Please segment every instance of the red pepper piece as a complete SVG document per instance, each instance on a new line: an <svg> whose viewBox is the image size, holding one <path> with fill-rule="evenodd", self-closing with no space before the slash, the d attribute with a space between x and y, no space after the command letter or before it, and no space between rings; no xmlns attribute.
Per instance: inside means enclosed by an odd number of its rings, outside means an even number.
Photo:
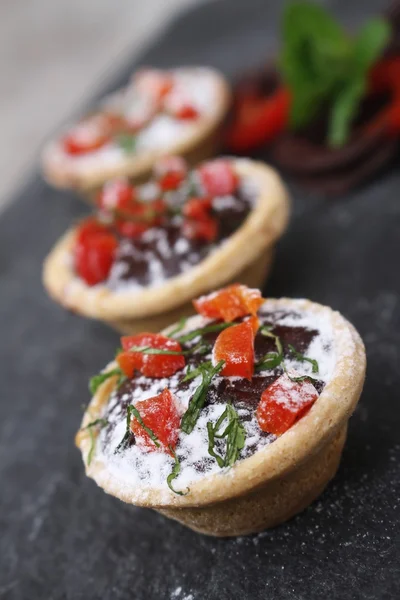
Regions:
<svg viewBox="0 0 400 600"><path fill-rule="evenodd" d="M183 104L182 106L175 111L174 115L177 119L186 120L194 120L199 118L200 114L196 108L189 104Z"/></svg>
<svg viewBox="0 0 400 600"><path fill-rule="evenodd" d="M266 432L272 433L279 436L285 432L309 410L313 403L317 400L318 394L313 385L309 381L296 382L291 380L286 373L281 376L263 392L256 413L257 419L261 429Z"/></svg>
<svg viewBox="0 0 400 600"><path fill-rule="evenodd" d="M250 314L255 315L264 301L259 290L250 288L244 285L238 284L234 284L192 301L197 312L203 316L215 319L222 319L225 321L231 321Z"/></svg>
<svg viewBox="0 0 400 600"><path fill-rule="evenodd" d="M167 174L172 172L175 173L179 173L183 176L186 176L187 172L187 163L182 157L178 156L165 156L158 159L154 166L153 171L156 178L158 179Z"/></svg>
<svg viewBox="0 0 400 600"><path fill-rule="evenodd" d="M78 227L76 231L76 242L79 243L84 241L88 238L100 234L108 233L109 231L106 225L100 223L97 219L93 217L89 217L81 222Z"/></svg>
<svg viewBox="0 0 400 600"><path fill-rule="evenodd" d="M171 75L160 70L152 69L143 69L134 75L134 83L138 91L144 95L158 102L159 102L173 89L173 79Z"/></svg>
<svg viewBox="0 0 400 600"><path fill-rule="evenodd" d="M372 92L379 92L390 91L391 97L387 104L378 113L372 121L368 123L367 128L371 130L378 128L385 127L390 135L398 135L400 132L400 57L397 56L381 60L372 70L370 74L370 87Z"/></svg>
<svg viewBox="0 0 400 600"><path fill-rule="evenodd" d="M77 237L74 250L74 264L77 274L90 286L95 285L107 279L113 262L118 243L113 234L107 231L101 225L97 228L94 223L86 223L77 233Z"/></svg>
<svg viewBox="0 0 400 600"><path fill-rule="evenodd" d="M290 93L284 88L280 88L269 97L261 97L250 94L245 94L237 99L234 119L229 128L226 134L225 142L229 149L235 152L245 153L271 141L284 129L288 122L290 105Z"/></svg>
<svg viewBox="0 0 400 600"><path fill-rule="evenodd" d="M131 421L129 429L134 433L137 445L142 448L150 452L155 451L163 451L173 455L170 448L175 449L179 435L180 417L177 408L175 399L173 395L168 389L164 389L159 395L142 401L138 401L135 406L139 413L143 424L153 432L160 445L159 449L135 416Z"/></svg>
<svg viewBox="0 0 400 600"><path fill-rule="evenodd" d="M208 217L212 206L212 198L208 197L202 197L200 198L190 198L185 204L182 211L184 216L190 219L202 219Z"/></svg>
<svg viewBox="0 0 400 600"><path fill-rule="evenodd" d="M88 117L76 125L63 137L61 141L64 151L71 155L78 155L96 151L107 143L111 138L112 133L116 125L116 119L113 115L109 115L105 113L100 113Z"/></svg>
<svg viewBox="0 0 400 600"><path fill-rule="evenodd" d="M163 191L171 191L177 189L184 180L185 179L185 175L181 173L172 171L167 173L160 178L158 182L160 186Z"/></svg>
<svg viewBox="0 0 400 600"><path fill-rule="evenodd" d="M256 315L252 315L246 319L246 322L248 322L251 324L253 331L254 335L256 335L260 326L260 322L257 316Z"/></svg>
<svg viewBox="0 0 400 600"><path fill-rule="evenodd" d="M99 208L105 210L105 211L126 210L133 204L136 198L136 193L135 188L133 188L126 179L115 179L106 183L98 195L96 201Z"/></svg>
<svg viewBox="0 0 400 600"><path fill-rule="evenodd" d="M191 219L184 219L182 226L182 232L185 238L195 240L202 240L207 242L211 242L215 240L218 234L218 222L212 217L206 216L199 220Z"/></svg>
<svg viewBox="0 0 400 600"><path fill-rule="evenodd" d="M117 362L128 378L132 378L135 370L140 370L143 375L156 378L169 377L185 367L185 359L183 355L153 354L145 354L141 352L136 352L129 350L135 346L147 347L175 352L181 352L181 347L178 342L161 334L147 333L143 333L133 336L125 336L121 338L121 342L123 350L117 357Z"/></svg>
<svg viewBox="0 0 400 600"><path fill-rule="evenodd" d="M238 177L236 174L230 161L222 159L219 159L202 164L197 170L198 177L206 195L213 197L233 194L237 188L238 182Z"/></svg>
<svg viewBox="0 0 400 600"><path fill-rule="evenodd" d="M117 230L122 236L132 238L137 238L150 228L161 224L163 218L166 210L166 203L161 199L148 203L134 202L117 213L119 218L116 219L115 226Z"/></svg>
<svg viewBox="0 0 400 600"><path fill-rule="evenodd" d="M222 360L226 362L221 374L225 376L239 376L251 380L254 372L254 334L252 324L248 321L229 327L221 332L217 338L213 350L213 361L215 365Z"/></svg>

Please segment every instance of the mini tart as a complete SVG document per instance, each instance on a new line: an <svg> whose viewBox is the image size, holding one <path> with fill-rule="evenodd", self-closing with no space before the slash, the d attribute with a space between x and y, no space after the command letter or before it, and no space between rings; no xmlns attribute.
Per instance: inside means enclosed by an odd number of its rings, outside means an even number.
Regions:
<svg viewBox="0 0 400 600"><path fill-rule="evenodd" d="M289 205L287 193L278 174L270 166L245 159L222 159L235 173L241 186L250 196L248 213L237 229L216 245L207 247L205 256L195 264L173 276L165 278L157 284L132 285L124 283L120 288L112 289L106 282L91 286L76 275L73 262L73 252L77 234L76 228L67 232L55 246L45 261L43 275L44 285L51 296L64 307L84 316L102 320L111 324L121 331L129 333L146 330L157 331L184 315L194 312L189 301L196 296L236 279L254 287L261 287L268 272L272 260L274 244L286 228L289 214ZM215 197L214 201L223 203L227 199Z"/></svg>
<svg viewBox="0 0 400 600"><path fill-rule="evenodd" d="M229 108L231 95L228 84L218 71L207 67L182 67L167 71L143 70L136 73L128 87L104 99L96 114L111 114L114 120L110 127L113 132L112 138L91 151L79 152L73 146L73 154L67 147L65 141L70 133L74 131L73 126L65 130L64 135L48 143L44 149L42 157L43 173L48 182L58 187L91 190L100 186L110 178L122 176L143 180L148 176L154 163L160 156L175 154L184 156L192 165L213 155L218 151L219 128ZM168 91L162 88L162 81L168 77L172 82L172 88ZM123 120L123 124L115 124L115 118ZM171 107L178 111L171 114ZM190 111L195 110L194 116Z"/></svg>
<svg viewBox="0 0 400 600"><path fill-rule="evenodd" d="M189 369L188 365L169 378L157 379L137 374L135 378L117 387L117 376L112 376L99 386L85 414L76 441L85 462L87 475L107 492L128 503L155 509L199 532L217 536L233 536L257 532L276 525L290 518L305 508L320 494L336 472L346 437L348 420L355 408L363 387L366 361L363 343L354 327L339 314L327 307L309 301L283 298L266 300L257 313L260 327L268 324L272 337L263 337L259 328L255 341L255 361L259 365L260 353L275 351L276 345L274 338L278 336L283 346L283 361L277 366L256 371L250 381L242 377L215 375L208 389L207 398L193 431L187 434L182 431L184 416L181 422L175 453L180 463L180 472L173 482L175 491L187 492L181 495L170 490L165 480L175 461L165 452L150 452L136 443L115 454L117 443L125 431L126 407L154 396L166 388L171 391L181 414L189 407L199 380L192 379L187 388L180 380ZM261 430L258 412L264 390L288 377L286 373L302 377L303 383L294 383L314 392L315 396L311 403L284 432L278 419L271 427L278 427L280 435ZM220 466L208 451L207 422L215 423L230 400L246 433L245 441L232 467ZM164 334L176 337L204 326L221 322L197 316L188 320L178 335L173 326ZM106 419L103 429L87 427L98 419ZM213 355L214 365L218 333L207 339L214 344ZM291 406L284 393L278 400L285 406ZM289 345L293 345L299 353L295 358ZM118 365L114 361L105 370L112 370ZM195 364L210 357L202 355ZM245 317L238 319L237 323L247 321ZM218 451L223 455L223 446L218 446ZM198 337L191 344L198 344Z"/></svg>

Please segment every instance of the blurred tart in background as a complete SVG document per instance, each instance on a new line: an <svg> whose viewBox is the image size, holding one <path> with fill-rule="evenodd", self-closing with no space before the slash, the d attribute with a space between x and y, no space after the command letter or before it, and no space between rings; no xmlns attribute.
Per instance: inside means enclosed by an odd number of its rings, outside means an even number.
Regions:
<svg viewBox="0 0 400 600"><path fill-rule="evenodd" d="M121 338L122 348L104 371L92 378L90 386L93 397L86 411L76 441L84 459L87 475L107 492L128 503L152 508L202 533L219 536L230 536L254 533L279 524L301 511L317 497L336 473L347 434L347 423L362 392L366 363L364 346L356 330L337 312L308 300L262 299L260 291L241 285L233 285L193 301L198 314L157 334L147 332Z"/></svg>
<svg viewBox="0 0 400 600"><path fill-rule="evenodd" d="M160 160L155 166L153 181L135 187L124 178L107 182L97 196L97 212L66 233L45 260L43 277L45 286L52 297L63 306L85 316L109 322L122 331L157 330L188 312L192 312L190 300L234 279L253 286L262 286L270 268L275 244L286 228L289 214L289 205L286 190L278 174L267 165L244 159L223 158L203 163L193 170L189 170L182 157L168 157Z"/></svg>
<svg viewBox="0 0 400 600"><path fill-rule="evenodd" d="M112 177L123 176L134 178L144 178L149 174L156 159L167 154L177 154L185 156L192 164L216 154L220 137L219 128L230 106L230 89L222 74L211 68L201 67L183 67L169 70L143 69L134 74L127 87L105 98L93 113L67 128L62 135L47 144L43 152L42 163L45 178L54 186L87 190L100 186Z"/></svg>
<svg viewBox="0 0 400 600"><path fill-rule="evenodd" d="M400 59L399 48L400 32L398 11L393 11L385 16L369 20L356 35L350 36L321 6L308 2L294 2L287 5L283 16L281 53L278 60L260 71L248 74L236 85L233 109L225 140L228 150L238 153L261 155L264 150L272 162L305 187L326 194L342 194L370 178L393 160L398 153L400 134Z"/></svg>

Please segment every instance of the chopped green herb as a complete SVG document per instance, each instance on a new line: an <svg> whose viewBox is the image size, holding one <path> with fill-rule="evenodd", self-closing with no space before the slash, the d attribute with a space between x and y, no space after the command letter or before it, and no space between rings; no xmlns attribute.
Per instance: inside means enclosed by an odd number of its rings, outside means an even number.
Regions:
<svg viewBox="0 0 400 600"><path fill-rule="evenodd" d="M228 404L225 410L214 425L210 422L207 423L207 429L209 438L208 451L211 456L215 458L220 468L233 466L245 444L246 434L244 427L240 422L239 415L232 406ZM226 438L226 448L224 457L218 454L214 449L216 438L221 439ZM227 420L227 425L224 431L220 432L221 426Z"/></svg>
<svg viewBox="0 0 400 600"><path fill-rule="evenodd" d="M309 362L312 366L312 373L318 373L319 371L319 366L317 360L309 358L305 356L296 350L293 346L289 344L289 348L291 352L294 356L297 361L302 362Z"/></svg>
<svg viewBox="0 0 400 600"><path fill-rule="evenodd" d="M274 369L282 363L284 357L283 354L283 347L280 338L271 332L272 327L268 326L265 326L260 329L260 333L265 336L273 339L277 350L276 352L270 352L264 355L258 362L255 367L255 370L258 371Z"/></svg>
<svg viewBox="0 0 400 600"><path fill-rule="evenodd" d="M95 438L93 430L95 428L101 429L107 425L108 425L108 420L103 418L99 418L89 423L89 424L82 428L82 431L87 430L89 431L90 439L91 443L87 458L87 465L90 466L93 456L95 445Z"/></svg>
<svg viewBox="0 0 400 600"><path fill-rule="evenodd" d="M175 490L172 484L172 481L179 475L181 468L179 460L176 454L171 446L169 446L169 448L173 456L174 460L174 465L171 473L168 475L167 480L168 487L176 494L182 496L187 495L190 491L188 487L185 492Z"/></svg>
<svg viewBox="0 0 400 600"><path fill-rule="evenodd" d="M115 140L117 144L125 153L130 154L134 153L136 149L136 138L135 136L131 134L124 133L119 135L118 135Z"/></svg>
<svg viewBox="0 0 400 600"><path fill-rule="evenodd" d="M142 419L138 410L132 405L129 406L131 414L132 415L133 414L135 418L136 418L140 425L146 432L157 447L160 447L160 443L157 437L154 432L150 428L145 425Z"/></svg>
<svg viewBox="0 0 400 600"><path fill-rule="evenodd" d="M213 377L223 369L225 361L221 360L214 368L210 363L204 363L199 366L202 378L202 381L196 390L189 404L188 408L182 418L181 424L181 428L184 433L189 434L191 433L198 419L200 412L204 405L209 387Z"/></svg>
<svg viewBox="0 0 400 600"><path fill-rule="evenodd" d="M89 382L89 389L92 395L95 395L100 385L105 381L111 377L118 376L119 378L118 382L118 386L121 384L125 377L121 369L120 368L116 368L109 371L103 372L96 375L91 378Z"/></svg>
<svg viewBox="0 0 400 600"><path fill-rule="evenodd" d="M179 351L166 350L166 349L153 348L148 346L133 346L128 350L131 352L139 352L148 355L168 355L183 356L191 354L197 352L203 354L210 350L210 345L201 342L194 347L187 350Z"/></svg>
<svg viewBox="0 0 400 600"><path fill-rule="evenodd" d="M295 376L290 375L285 365L283 365L283 369L284 371L291 381L300 383L306 381L308 381L314 384L319 382L318 381L318 380L307 375Z"/></svg>
<svg viewBox="0 0 400 600"><path fill-rule="evenodd" d="M131 405L127 405L126 428L125 433L121 441L114 450L114 455L128 448L131 443L135 444L136 442L134 435L130 428L130 423L132 418Z"/></svg>
<svg viewBox="0 0 400 600"><path fill-rule="evenodd" d="M195 369L190 369L190 364L185 376L182 380L182 383L190 380L202 374L202 370L205 369L211 369L212 367L212 362L210 361L206 361L202 363L201 364L201 365Z"/></svg>
<svg viewBox="0 0 400 600"><path fill-rule="evenodd" d="M180 343L184 343L190 341L195 338L199 336L203 336L205 334L213 332L218 332L236 324L232 322L225 322L206 326L192 331L184 335L177 338Z"/></svg>
<svg viewBox="0 0 400 600"><path fill-rule="evenodd" d="M188 318L182 317L175 328L171 331L168 334L169 337L173 336L180 332L185 326Z"/></svg>

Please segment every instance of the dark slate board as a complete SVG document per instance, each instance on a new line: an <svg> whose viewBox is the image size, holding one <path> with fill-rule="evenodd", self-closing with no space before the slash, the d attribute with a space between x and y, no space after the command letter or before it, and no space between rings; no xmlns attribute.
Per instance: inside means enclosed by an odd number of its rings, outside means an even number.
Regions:
<svg viewBox="0 0 400 600"><path fill-rule="evenodd" d="M367 380L361 403L351 421L349 437L338 476L318 501L289 523L261 535L233 540L217 540L200 536L152 512L128 506L106 495L86 478L73 438L82 414L81 404L88 401L87 379L107 362L117 343L117 335L101 325L67 314L46 297L40 282L42 260L61 233L88 209L71 194L52 191L35 173L0 221L0 363L2 387L0 409L0 597L10 599L137 599L156 600L308 599L382 599L399 597L398 546L399 495L400 283L399 279L400 233L399 172L392 171L365 189L337 201L327 201L294 189L294 216L288 233L279 245L274 272L265 290L268 295L304 296L339 308L358 328L366 342L369 362ZM227 0L202 6L178 19L142 58L143 63L165 66L182 63L211 63L232 76L257 62L274 46L280 2L269 6L264 0ZM379 2L350 3L344 0L333 4L351 26L367 10L378 9ZM132 62L105 87L110 90L127 78Z"/></svg>

